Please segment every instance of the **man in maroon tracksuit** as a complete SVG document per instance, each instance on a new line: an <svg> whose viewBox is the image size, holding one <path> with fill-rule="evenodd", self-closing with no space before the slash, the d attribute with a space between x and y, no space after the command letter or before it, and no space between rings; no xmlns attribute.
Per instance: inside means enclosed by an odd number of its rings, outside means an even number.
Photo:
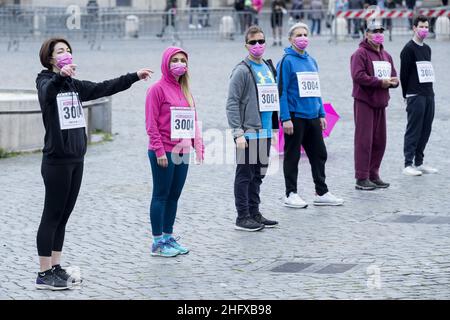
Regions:
<svg viewBox="0 0 450 320"><path fill-rule="evenodd" d="M384 29L380 22L373 21L367 25L365 38L351 57L351 73L353 81L353 87L355 130L355 166L356 190L373 190L377 188L386 188L390 185L382 181L379 175L379 170L386 146L386 108L390 99L389 88L398 88L399 82L392 58L384 49L383 45L384 37Z"/></svg>

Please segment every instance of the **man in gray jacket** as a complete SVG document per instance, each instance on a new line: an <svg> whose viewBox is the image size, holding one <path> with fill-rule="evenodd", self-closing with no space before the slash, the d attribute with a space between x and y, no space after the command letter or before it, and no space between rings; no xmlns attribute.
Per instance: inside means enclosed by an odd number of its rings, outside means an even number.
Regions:
<svg viewBox="0 0 450 320"><path fill-rule="evenodd" d="M266 227L274 227L279 223L264 218L259 210L260 198L260 187L268 167L271 142L272 130L278 128L278 117L279 105L278 90L276 82L276 71L270 60L266 61L262 58L265 50L265 37L261 28L257 26L251 26L245 33L245 46L249 53L248 57L234 68L230 82L226 109L228 121L233 133L236 144L236 156L237 164L234 187L235 201L238 216L235 229L245 231L258 231Z"/></svg>

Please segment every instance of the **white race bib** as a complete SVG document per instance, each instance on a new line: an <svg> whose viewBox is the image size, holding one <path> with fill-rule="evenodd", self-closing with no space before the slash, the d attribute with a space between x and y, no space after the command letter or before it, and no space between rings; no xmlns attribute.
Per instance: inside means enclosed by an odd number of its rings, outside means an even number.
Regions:
<svg viewBox="0 0 450 320"><path fill-rule="evenodd" d="M374 72L374 76L381 80L386 79L390 79L391 77L392 67L390 62L382 61L373 61Z"/></svg>
<svg viewBox="0 0 450 320"><path fill-rule="evenodd" d="M421 83L425 83L434 82L435 80L434 70L432 65L430 61L417 61L416 63L417 67L419 82Z"/></svg>
<svg viewBox="0 0 450 320"><path fill-rule="evenodd" d="M280 111L279 98L278 89L277 84L257 84L258 92L259 108L260 112L273 111Z"/></svg>
<svg viewBox="0 0 450 320"><path fill-rule="evenodd" d="M82 105L80 101L76 92L70 92L66 93L61 93L56 96L57 101L58 111L61 130L65 130L78 128L82 128L86 127L86 123L83 110Z"/></svg>
<svg viewBox="0 0 450 320"><path fill-rule="evenodd" d="M187 107L171 107L171 139L190 139L195 138L195 109Z"/></svg>
<svg viewBox="0 0 450 320"><path fill-rule="evenodd" d="M308 97L321 97L320 83L319 76L317 72L297 72L298 85L299 89L299 96L303 98Z"/></svg>

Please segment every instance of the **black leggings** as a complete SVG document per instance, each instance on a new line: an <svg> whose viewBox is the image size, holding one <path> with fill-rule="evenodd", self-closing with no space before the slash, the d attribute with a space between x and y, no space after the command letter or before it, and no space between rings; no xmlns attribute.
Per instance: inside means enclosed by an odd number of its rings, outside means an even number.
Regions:
<svg viewBox="0 0 450 320"><path fill-rule="evenodd" d="M37 236L37 247L39 256L46 257L50 257L53 251L59 252L62 251L65 234L65 227L76 202L81 184L84 165L82 161L81 163L57 165L42 164L41 171L45 186L45 201L43 213Z"/></svg>
<svg viewBox="0 0 450 320"><path fill-rule="evenodd" d="M311 119L296 118L291 112L291 118L294 128L294 135L283 134L285 139L283 168L284 172L286 191L286 197L292 192L297 193L298 167L301 155L301 147L302 145L310 162L313 179L315 186L316 193L321 196L328 192L328 188L325 182L325 166L327 158L327 152L323 137L319 118Z"/></svg>

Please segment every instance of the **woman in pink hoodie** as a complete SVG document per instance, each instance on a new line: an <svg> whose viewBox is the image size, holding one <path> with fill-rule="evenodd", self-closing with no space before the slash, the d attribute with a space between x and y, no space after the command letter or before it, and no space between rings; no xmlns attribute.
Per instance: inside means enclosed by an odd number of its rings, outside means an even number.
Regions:
<svg viewBox="0 0 450 320"><path fill-rule="evenodd" d="M188 59L187 53L179 47L168 47L163 54L161 69L163 77L148 90L146 101L146 128L150 140L148 150L153 179L153 191L150 209L150 216L153 238L152 255L157 256L171 257L190 252L187 248L181 246L173 236L173 227L175 220L178 200L181 194L187 176L190 159L191 147L195 149L197 163L202 163L204 156L204 148L198 124L195 104L189 88Z"/></svg>

